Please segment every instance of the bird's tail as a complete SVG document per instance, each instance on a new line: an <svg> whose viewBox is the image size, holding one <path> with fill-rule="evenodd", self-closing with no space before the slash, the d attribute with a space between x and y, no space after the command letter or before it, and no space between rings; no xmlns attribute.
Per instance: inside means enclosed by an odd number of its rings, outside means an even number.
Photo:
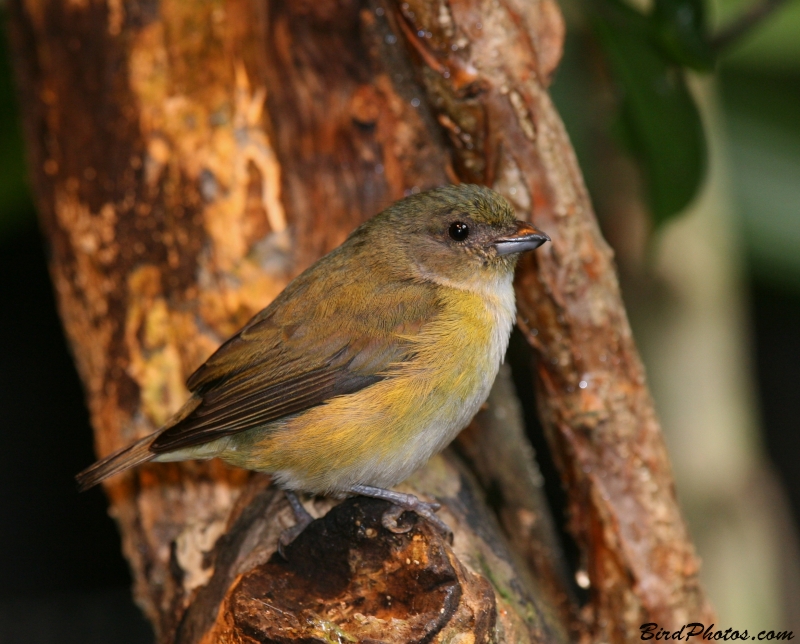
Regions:
<svg viewBox="0 0 800 644"><path fill-rule="evenodd" d="M78 474L76 478L80 491L84 491L94 486L103 480L109 477L133 467L149 461L156 457L155 453L151 452L149 448L156 435L150 435L129 446L115 452L98 461Z"/></svg>

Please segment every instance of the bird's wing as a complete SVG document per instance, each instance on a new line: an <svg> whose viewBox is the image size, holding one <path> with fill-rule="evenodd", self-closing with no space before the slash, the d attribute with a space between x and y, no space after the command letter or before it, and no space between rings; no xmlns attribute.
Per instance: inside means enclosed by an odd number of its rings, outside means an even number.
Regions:
<svg viewBox="0 0 800 644"><path fill-rule="evenodd" d="M358 298L370 311L343 311L330 310L338 305L335 295L315 299L313 311L298 309L294 302L276 301L218 349L216 353L188 379L187 385L200 400L189 414L161 432L149 448L158 454L198 445L266 424L321 404L333 397L353 393L382 380L391 366L408 358L411 350L407 338L420 330L424 321L436 308L436 297L432 289L395 285L369 298ZM380 325L375 324L375 311L381 311ZM320 320L321 312L328 314L328 319Z"/></svg>

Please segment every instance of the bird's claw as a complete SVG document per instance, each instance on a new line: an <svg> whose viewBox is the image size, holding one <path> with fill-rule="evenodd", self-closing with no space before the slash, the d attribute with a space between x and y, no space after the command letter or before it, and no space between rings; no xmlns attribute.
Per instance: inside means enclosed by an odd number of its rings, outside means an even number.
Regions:
<svg viewBox="0 0 800 644"><path fill-rule="evenodd" d="M452 544L453 534L449 527L434 513L441 508L441 504L434 502L423 502L414 495L366 485L356 485L349 489L352 494L361 495L386 501L392 504L391 508L384 512L382 519L382 525L388 530L395 533L402 533L410 531L410 527L406 528L398 525L398 520L405 510L415 513L437 528Z"/></svg>
<svg viewBox="0 0 800 644"><path fill-rule="evenodd" d="M404 512L408 511L413 512L430 523L451 542L453 536L452 532L445 522L438 517L435 513L441 508L441 504L437 502L426 503L412 496L413 501L403 505L393 504L392 507L385 511L382 517L382 526L391 532L398 534L406 533L411 529L412 525L399 525L398 520Z"/></svg>
<svg viewBox="0 0 800 644"><path fill-rule="evenodd" d="M314 519L312 515L307 512L294 492L286 490L285 494L295 516L296 521L295 525L283 530L279 536L277 549L279 554L286 560L285 548L297 538Z"/></svg>
<svg viewBox="0 0 800 644"><path fill-rule="evenodd" d="M404 507L393 505L383 513L381 520L382 526L394 534L401 534L406 533L411 530L412 525L409 524L402 526L398 524L398 520L406 510Z"/></svg>
<svg viewBox="0 0 800 644"><path fill-rule="evenodd" d="M297 523L294 525L285 529L280 533L278 540L277 552L286 560L288 560L284 549L289 546L305 529L308 525L308 523Z"/></svg>

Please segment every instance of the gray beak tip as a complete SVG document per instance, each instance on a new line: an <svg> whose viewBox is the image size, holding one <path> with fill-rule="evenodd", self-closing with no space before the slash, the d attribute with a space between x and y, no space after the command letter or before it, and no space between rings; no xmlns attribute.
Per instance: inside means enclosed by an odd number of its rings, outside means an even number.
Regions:
<svg viewBox="0 0 800 644"><path fill-rule="evenodd" d="M526 222L520 221L516 221L517 230L514 234L502 237L494 241L494 245L499 256L534 250L546 242L551 241L549 236Z"/></svg>

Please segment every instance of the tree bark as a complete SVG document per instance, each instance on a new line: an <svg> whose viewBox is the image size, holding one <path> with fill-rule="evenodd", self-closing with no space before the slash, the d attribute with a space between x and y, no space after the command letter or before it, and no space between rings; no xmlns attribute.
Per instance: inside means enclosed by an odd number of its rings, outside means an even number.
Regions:
<svg viewBox="0 0 800 644"><path fill-rule="evenodd" d="M578 165L561 122L545 90L560 55L563 24L553 0L523 1L453 0L448 3L419 0L397 4L397 22L411 48L440 123L449 131L457 171L462 179L486 183L507 196L521 212L553 237L552 245L526 258L518 272L517 293L520 326L537 353L539 410L570 497L570 528L584 550L592 597L586 617L592 640L628 642L639 637L639 625L653 620L671 631L688 622L713 619L697 578L699 565L678 507L668 458L619 292L610 250L600 235Z"/></svg>
<svg viewBox="0 0 800 644"><path fill-rule="evenodd" d="M498 516L515 551L506 546L470 475L453 455L435 459L408 483L409 491L442 499L456 538L452 547L419 523L404 537L391 536L374 523L380 505L358 499L341 505L303 534L285 562L274 555L276 534L289 523L286 505L263 479L213 462L145 466L106 485L135 579L135 594L163 642L320 640L383 637L385 641L562 641L580 636L612 643L637 639L641 622L656 621L668 628L711 615L697 582L697 563L674 497L670 469L619 294L609 250L600 237L570 145L545 89L560 54L562 23L553 0L489 2L461 0L396 3L341 1L251 3L243 0L121 2L117 1L14 0L9 7L31 171L62 318L84 383L100 456L156 430L186 399L185 378L226 338L275 296L298 271L341 242L356 225L402 195L457 179L491 184L553 237L552 248L524 262L518 277L519 322L537 353L539 407L570 497L571 529L584 549L593 598L580 620L570 594L552 530L527 450L485 450L480 417L460 444L484 486L499 479L510 494ZM487 413L507 407L510 394L501 382ZM520 444L519 431L508 430L509 444ZM511 481L508 471L528 472L521 481ZM424 575L408 573L418 560Z"/></svg>

